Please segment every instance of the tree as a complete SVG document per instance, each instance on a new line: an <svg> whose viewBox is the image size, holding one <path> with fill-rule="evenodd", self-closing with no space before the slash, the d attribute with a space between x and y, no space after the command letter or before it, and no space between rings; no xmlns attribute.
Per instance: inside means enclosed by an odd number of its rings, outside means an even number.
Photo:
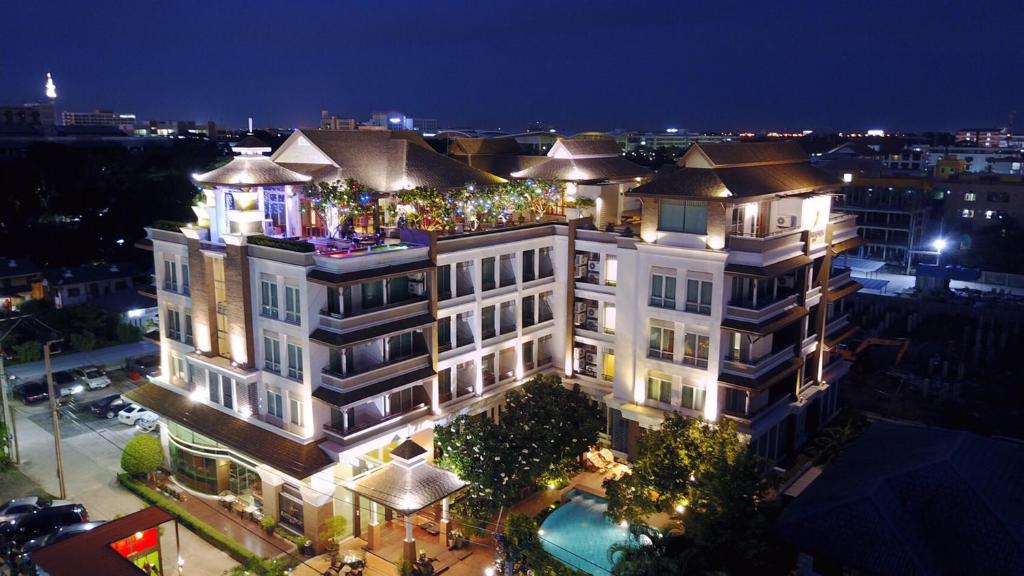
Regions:
<svg viewBox="0 0 1024 576"><path fill-rule="evenodd" d="M96 347L96 336L90 331L86 330L80 333L75 333L70 336L70 347L76 352L84 352L92 350Z"/></svg>
<svg viewBox="0 0 1024 576"><path fill-rule="evenodd" d="M134 476L139 476L151 474L163 464L163 451L159 438L145 434L135 435L126 445L121 455L121 466L124 471Z"/></svg>
<svg viewBox="0 0 1024 576"><path fill-rule="evenodd" d="M22 342L13 347L14 362L19 363L34 362L42 359L42 344L36 340Z"/></svg>
<svg viewBox="0 0 1024 576"><path fill-rule="evenodd" d="M687 539L677 531L661 532L640 523L630 526L630 537L627 541L614 544L608 551L609 557L614 563L611 572L616 576L651 576L663 574L683 575L699 573L699 569L693 561L697 551Z"/></svg>
<svg viewBox="0 0 1024 576"><path fill-rule="evenodd" d="M547 482L552 478L571 474L580 455L596 442L601 425L600 414L595 403L589 400L577 385L572 389L565 388L557 376L537 376L519 388L508 393L501 421L496 423L482 415L458 417L449 424L435 428L435 444L441 452L438 464L452 471L470 484L467 497L456 504L455 512L466 521L466 528L472 531L475 526L482 526L503 506L509 506L520 498L523 491Z"/></svg>
<svg viewBox="0 0 1024 576"><path fill-rule="evenodd" d="M347 528L347 521L345 517L341 516L334 516L324 521L320 526L319 535L320 540L323 542L329 551L333 552L338 550L339 540L344 534Z"/></svg>
<svg viewBox="0 0 1024 576"><path fill-rule="evenodd" d="M328 236L338 237L343 235L343 226L348 217L355 218L372 211L371 204L373 200L368 189L353 178L343 180L336 180L332 182L324 181L306 185L303 191L303 195L307 202L303 203L303 207L315 213L319 222L326 223Z"/></svg>

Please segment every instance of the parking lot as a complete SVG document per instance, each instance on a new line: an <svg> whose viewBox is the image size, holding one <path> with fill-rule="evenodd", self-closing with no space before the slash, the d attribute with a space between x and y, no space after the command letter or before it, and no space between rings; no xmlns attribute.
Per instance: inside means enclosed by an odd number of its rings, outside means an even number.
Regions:
<svg viewBox="0 0 1024 576"><path fill-rule="evenodd" d="M95 416L90 409L96 401L111 395L126 392L136 387L137 383L131 381L123 371L115 370L107 373L112 382L109 386L95 390L85 390L69 398L63 399L58 409L61 417L61 436L66 439L90 432L108 431L115 432L129 427L119 422L116 417L112 419ZM12 401L17 412L52 435L52 422L49 401L25 405L15 393Z"/></svg>

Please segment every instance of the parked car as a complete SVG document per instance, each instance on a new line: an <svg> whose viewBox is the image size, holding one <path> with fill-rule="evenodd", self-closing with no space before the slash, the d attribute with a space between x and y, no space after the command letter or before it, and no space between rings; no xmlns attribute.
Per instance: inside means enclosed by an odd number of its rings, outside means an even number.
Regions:
<svg viewBox="0 0 1024 576"><path fill-rule="evenodd" d="M20 396L25 404L32 404L48 400L49 398L48 385L44 382L29 382L20 386L17 391L17 395Z"/></svg>
<svg viewBox="0 0 1024 576"><path fill-rule="evenodd" d="M0 506L0 524L4 524L16 519L24 515L50 506L56 504L68 504L69 502L61 500L52 500L37 496L26 496L9 500Z"/></svg>
<svg viewBox="0 0 1024 576"><path fill-rule="evenodd" d="M156 413L150 412L146 412L137 419L135 424L142 432L151 432L157 429L159 422L159 417Z"/></svg>
<svg viewBox="0 0 1024 576"><path fill-rule="evenodd" d="M63 526L84 522L88 522L88 514L84 506L77 504L66 504L57 506L52 506L29 513L16 520L0 526L0 536L5 554L9 558L13 558L20 550L22 545L29 540L54 531Z"/></svg>
<svg viewBox="0 0 1024 576"><path fill-rule="evenodd" d="M142 416L150 414L156 415L143 407L135 404L130 404L118 413L118 418L119 422L130 426L135 424Z"/></svg>
<svg viewBox="0 0 1024 576"><path fill-rule="evenodd" d="M59 528L55 531L32 539L28 541L22 546L20 555L15 559L14 564L23 571L32 574L34 571L32 569L31 553L37 550L91 530L105 523L105 521L98 521L94 522L85 522L66 525Z"/></svg>
<svg viewBox="0 0 1024 576"><path fill-rule="evenodd" d="M79 379L88 389L93 390L104 388L111 384L111 380L103 370L95 366L88 366L90 367L79 368L75 372Z"/></svg>
<svg viewBox="0 0 1024 576"><path fill-rule="evenodd" d="M100 399L94 402L89 409L98 417L109 419L115 418L120 411L129 405L129 402L123 398L120 394L114 394Z"/></svg>
<svg viewBox="0 0 1024 576"><path fill-rule="evenodd" d="M84 386L78 381L73 373L69 371L61 371L53 374L54 387L60 397L77 395L84 390Z"/></svg>
<svg viewBox="0 0 1024 576"><path fill-rule="evenodd" d="M159 376L161 359L158 354L154 354L135 358L127 361L125 366L130 378L134 381L140 378L154 378Z"/></svg>

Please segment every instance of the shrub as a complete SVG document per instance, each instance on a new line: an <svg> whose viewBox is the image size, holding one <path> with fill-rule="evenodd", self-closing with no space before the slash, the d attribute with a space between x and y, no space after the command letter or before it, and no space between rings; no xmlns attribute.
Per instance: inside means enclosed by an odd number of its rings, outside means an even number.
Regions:
<svg viewBox="0 0 1024 576"><path fill-rule="evenodd" d="M163 453L161 444L158 438L148 435L136 435L126 444L121 457L121 468L130 475L136 476L150 474L163 464Z"/></svg>
<svg viewBox="0 0 1024 576"><path fill-rule="evenodd" d="M267 247L302 253L310 253L315 252L315 247L309 242L298 240L292 240L273 238L262 235L254 235L247 237L247 242L250 244Z"/></svg>
<svg viewBox="0 0 1024 576"><path fill-rule="evenodd" d="M180 233L180 228L187 227L192 223L187 222L167 220L158 220L152 224L152 228Z"/></svg>
<svg viewBox="0 0 1024 576"><path fill-rule="evenodd" d="M277 525L277 519L270 515L265 515L260 521L260 526L267 530L274 530Z"/></svg>
<svg viewBox="0 0 1024 576"><path fill-rule="evenodd" d="M34 340L20 343L13 347L14 363L21 363L34 362L42 359L42 346L40 342Z"/></svg>

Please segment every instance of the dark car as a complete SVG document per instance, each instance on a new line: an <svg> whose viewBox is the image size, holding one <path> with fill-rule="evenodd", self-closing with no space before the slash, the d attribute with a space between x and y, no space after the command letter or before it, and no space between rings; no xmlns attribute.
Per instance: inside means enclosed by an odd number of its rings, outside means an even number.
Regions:
<svg viewBox="0 0 1024 576"><path fill-rule="evenodd" d="M67 504L71 503L63 500L52 500L37 496L28 496L11 499L0 506L0 525L5 524L18 518L26 514L55 505Z"/></svg>
<svg viewBox="0 0 1024 576"><path fill-rule="evenodd" d="M44 401L49 399L48 385L43 382L31 382L23 384L18 390L17 393L22 399L25 404L32 404Z"/></svg>
<svg viewBox="0 0 1024 576"><path fill-rule="evenodd" d="M32 573L30 569L32 564L31 557L31 553L37 550L91 530L105 523L105 521L98 521L96 522L89 522L77 523L63 526L54 531L27 541L22 547L20 555L16 559L15 564L19 566L27 572Z"/></svg>
<svg viewBox="0 0 1024 576"><path fill-rule="evenodd" d="M10 558L15 557L23 544L32 539L47 534L67 525L88 522L88 514L84 506L77 504L62 505L48 507L25 515L0 527L0 538L2 542L5 554Z"/></svg>
<svg viewBox="0 0 1024 576"><path fill-rule="evenodd" d="M60 397L71 396L81 393L84 389L84 385L80 383L73 373L69 371L60 371L53 374L54 387Z"/></svg>
<svg viewBox="0 0 1024 576"><path fill-rule="evenodd" d="M98 417L109 419L113 419L121 410L130 403L122 398L120 394L115 394L100 399L93 403L90 410Z"/></svg>

